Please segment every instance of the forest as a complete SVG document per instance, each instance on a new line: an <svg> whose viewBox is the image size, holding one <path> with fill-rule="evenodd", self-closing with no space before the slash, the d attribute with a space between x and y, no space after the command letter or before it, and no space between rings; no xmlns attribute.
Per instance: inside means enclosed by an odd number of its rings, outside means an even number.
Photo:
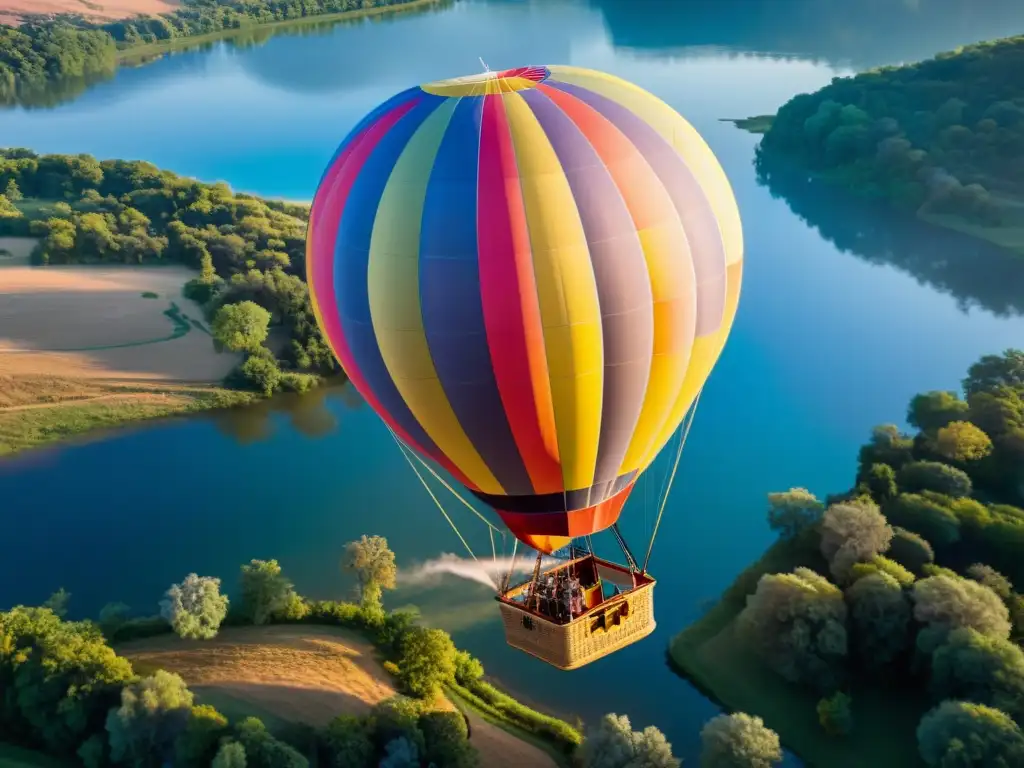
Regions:
<svg viewBox="0 0 1024 768"><path fill-rule="evenodd" d="M884 200L894 206L926 214L953 216L975 225L990 228L1017 224L1024 204L1024 79L1024 36L967 46L916 64L874 69L852 77L834 78L831 84L814 93L797 95L780 108L757 151L786 157L861 196Z"/></svg>
<svg viewBox="0 0 1024 768"><path fill-rule="evenodd" d="M112 262L132 264L181 263L200 271L185 289L185 295L203 305L219 343L248 355L229 383L271 394L279 389L305 390L315 382L315 376L338 370L335 361L315 322L304 277L307 206L270 201L232 192L225 183L207 184L175 175L142 161L99 160L87 155L40 155L25 149L0 149L0 236L25 236L39 238L32 259L39 265ZM288 337L275 357L264 344L272 327L280 327ZM235 330L247 321L247 333L241 337Z"/></svg>
<svg viewBox="0 0 1024 768"><path fill-rule="evenodd" d="M761 714L801 756L816 764L911 765L918 759L931 768L1024 765L1024 444L1024 350L1007 350L1003 355L986 355L969 368L961 395L941 390L914 396L904 419L916 432L906 435L894 424L879 425L859 453L855 488L821 501L803 487L769 495L768 522L781 541L734 583L717 608L675 640L672 656L681 669L727 697L727 704ZM774 673L740 695L728 688L729 674L762 675L762 669ZM714 648L727 670L708 668L701 649Z"/></svg>
<svg viewBox="0 0 1024 768"><path fill-rule="evenodd" d="M40 17L15 28L0 24L0 104L16 104L21 93L37 89L42 83L69 78L82 78L111 73L117 68L119 52L138 46L238 29L268 23L353 11L403 5L411 0L183 0L181 7L171 13L99 24L75 16L61 16L54 19Z"/></svg>

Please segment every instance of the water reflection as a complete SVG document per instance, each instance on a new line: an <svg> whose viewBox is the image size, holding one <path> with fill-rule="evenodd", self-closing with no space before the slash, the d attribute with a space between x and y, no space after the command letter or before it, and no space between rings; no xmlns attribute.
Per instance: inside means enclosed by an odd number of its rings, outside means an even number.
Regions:
<svg viewBox="0 0 1024 768"><path fill-rule="evenodd" d="M922 59L966 43L1019 33L1024 26L1024 4L1017 0L779 0L688 0L679 3L662 0L587 0L604 15L612 42L616 47L647 50L663 57L680 48L707 46L825 61L834 66L850 65L858 69Z"/></svg>
<svg viewBox="0 0 1024 768"><path fill-rule="evenodd" d="M1000 317L1024 315L1024 260L1011 252L966 235L932 226L900 212L894 212L854 197L840 189L810 177L807 173L765 153L759 151L755 163L758 184L768 188L773 197L784 199L793 212L838 248L870 263L890 265L915 277L919 283L954 297L962 312L980 308Z"/></svg>
<svg viewBox="0 0 1024 768"><path fill-rule="evenodd" d="M353 387L346 382L318 388L303 395L288 394L265 400L250 406L225 410L211 414L210 419L216 430L240 444L247 445L268 441L276 435L275 425L281 420L274 418L275 414L282 415L291 428L305 437L320 438L328 436L339 428L340 422L337 414L329 408L329 400L341 403L347 412L362 407L363 401Z"/></svg>

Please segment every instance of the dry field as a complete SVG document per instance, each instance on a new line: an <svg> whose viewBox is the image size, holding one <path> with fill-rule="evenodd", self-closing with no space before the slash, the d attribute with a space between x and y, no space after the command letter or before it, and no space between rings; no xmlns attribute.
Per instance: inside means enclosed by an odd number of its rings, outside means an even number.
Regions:
<svg viewBox="0 0 1024 768"><path fill-rule="evenodd" d="M153 14L167 12L174 9L177 4L176 0L0 0L0 23L17 24L24 15L41 14L49 15L71 13L98 20L105 20L125 18L141 14Z"/></svg>
<svg viewBox="0 0 1024 768"><path fill-rule="evenodd" d="M179 673L203 702L211 703L233 718L250 713L268 721L299 721L322 727L338 714L366 714L372 706L396 693L391 679L376 659L373 647L359 635L339 628L301 626L227 628L213 641L186 641L167 636L131 642L118 646L118 653L129 658L136 670L143 673L160 668ZM552 767L556 765L548 754L471 714L472 742L482 754L483 764L491 768ZM445 700L442 705L449 709L452 705Z"/></svg>
<svg viewBox="0 0 1024 768"><path fill-rule="evenodd" d="M180 294L184 283L194 275L186 269L177 267L85 266L53 266L44 268L0 266L0 372L9 376L43 376L98 380L110 383L218 382L238 363L238 355L215 352L210 336L194 326L176 338L176 323L164 313L174 302L188 320L202 321L201 309ZM157 294L157 298L143 298L144 291Z"/></svg>

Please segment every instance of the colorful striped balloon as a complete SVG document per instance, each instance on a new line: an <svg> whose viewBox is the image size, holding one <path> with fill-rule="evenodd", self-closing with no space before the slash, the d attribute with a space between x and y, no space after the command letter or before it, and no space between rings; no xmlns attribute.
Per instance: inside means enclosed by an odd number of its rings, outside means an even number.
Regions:
<svg viewBox="0 0 1024 768"><path fill-rule="evenodd" d="M313 200L307 244L307 278L319 326L352 384L405 444L440 465L494 509L517 538L545 552L614 524L637 478L676 431L721 353L736 312L742 273L742 234L739 213L726 176L707 145L687 122L658 98L614 76L573 66L523 68L435 82L405 90L378 107L351 131L330 163Z"/></svg>

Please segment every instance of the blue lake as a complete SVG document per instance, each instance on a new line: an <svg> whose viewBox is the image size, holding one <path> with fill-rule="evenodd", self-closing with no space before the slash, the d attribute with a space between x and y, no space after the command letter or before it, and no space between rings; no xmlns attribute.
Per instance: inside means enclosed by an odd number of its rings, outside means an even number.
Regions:
<svg viewBox="0 0 1024 768"><path fill-rule="evenodd" d="M772 540L765 522L765 493L803 485L822 496L851 486L857 449L875 423L901 420L910 396L926 389L953 388L978 356L1024 343L1024 262L978 242L874 211L796 178L770 189L758 183L752 160L757 139L720 119L770 113L790 97L857 69L915 59L965 43L1024 30L1024 8L1015 2L845 3L801 0L670 3L660 0L538 0L534 2L465 1L426 12L326 28L294 29L257 44L219 43L125 71L57 108L0 111L0 142L36 150L146 160L173 171L268 196L308 200L336 146L361 115L408 84L478 72L480 56L493 69L536 63L566 63L606 70L635 82L673 104L704 135L724 166L740 205L747 251L743 293L732 337L706 388L650 566L657 579L657 631L649 639L575 673L560 673L505 647L491 591L481 584L451 575L406 582L389 601L418 603L430 621L447 629L510 689L543 708L591 719L610 710L662 729L689 764L697 758L699 727L717 708L664 665L666 644ZM375 415L342 387L237 412L160 423L0 462L0 605L40 601L60 585L73 592L73 613L89 616L114 599L151 613L165 588L191 571L220 576L232 587L239 564L253 558L277 558L303 594L346 598L352 589L338 565L344 543L366 532L387 536L404 571L461 548ZM663 456L646 495L642 481L623 518L624 533L642 543L653 523L649 508L663 473ZM454 516L479 556L491 554L487 530L454 503Z"/></svg>

